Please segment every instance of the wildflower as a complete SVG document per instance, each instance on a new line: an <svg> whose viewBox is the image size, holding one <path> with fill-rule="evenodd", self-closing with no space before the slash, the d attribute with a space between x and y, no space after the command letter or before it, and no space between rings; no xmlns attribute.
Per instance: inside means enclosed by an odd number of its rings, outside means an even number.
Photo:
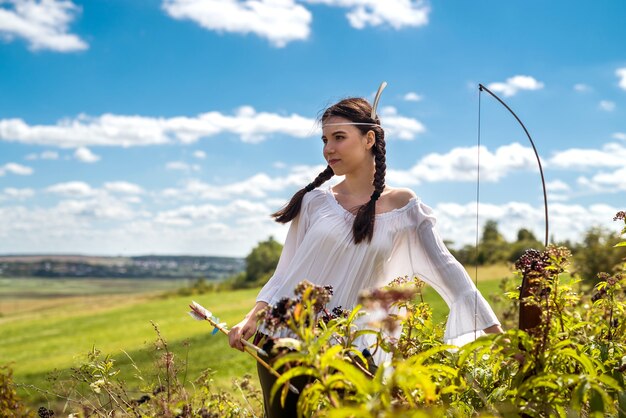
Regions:
<svg viewBox="0 0 626 418"><path fill-rule="evenodd" d="M333 294L333 290L332 286L317 286L305 280L299 283L296 286L294 290L295 295L301 300L304 298L306 293L309 292L307 296L309 300L314 301L314 307L316 312L320 312L324 306L328 304Z"/></svg>
<svg viewBox="0 0 626 418"><path fill-rule="evenodd" d="M280 328L287 326L289 320L292 316L297 302L289 298L284 297L278 301L275 305L266 307L264 310L259 313L259 317L263 319L264 324L267 329L272 332Z"/></svg>

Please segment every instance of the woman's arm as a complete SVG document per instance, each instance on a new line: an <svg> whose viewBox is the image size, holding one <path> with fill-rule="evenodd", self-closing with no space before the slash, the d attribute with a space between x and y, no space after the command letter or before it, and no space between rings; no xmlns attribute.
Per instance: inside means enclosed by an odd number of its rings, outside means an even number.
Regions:
<svg viewBox="0 0 626 418"><path fill-rule="evenodd" d="M436 219L431 208L419 201L407 214L408 218L403 226L405 233L400 234L395 241L393 250L386 264L384 277L387 280L408 275L412 277L416 276L436 290L450 308L444 338L447 343L461 345L472 340L483 333L501 332L500 322L487 302L477 289L462 265L456 260L448 250L435 227Z"/></svg>

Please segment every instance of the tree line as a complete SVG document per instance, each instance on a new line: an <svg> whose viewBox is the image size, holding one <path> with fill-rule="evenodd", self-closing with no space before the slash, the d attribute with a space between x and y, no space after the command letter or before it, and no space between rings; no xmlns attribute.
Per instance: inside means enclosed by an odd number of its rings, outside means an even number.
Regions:
<svg viewBox="0 0 626 418"><path fill-rule="evenodd" d="M490 220L485 223L478 245L466 245L457 250L451 250L454 256L465 266L474 265L486 265L504 263L515 263L526 249L532 248L540 250L544 248L544 244L527 228L518 229L516 241L507 241L499 231L497 221ZM615 246L620 240L619 235L609 230L599 227L592 227L585 232L581 242L573 242L569 240L557 242L553 238L550 243L569 248L573 255L572 273L576 274L583 280L595 283L597 279L597 272L613 272L623 261L622 255Z"/></svg>

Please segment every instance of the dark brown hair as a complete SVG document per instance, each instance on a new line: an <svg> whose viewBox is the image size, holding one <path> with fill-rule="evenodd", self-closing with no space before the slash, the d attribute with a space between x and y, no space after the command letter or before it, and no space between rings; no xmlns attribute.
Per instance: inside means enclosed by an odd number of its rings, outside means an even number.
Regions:
<svg viewBox="0 0 626 418"><path fill-rule="evenodd" d="M375 133L375 142L372 149L375 161L375 171L373 183L374 191L369 201L355 209L355 219L353 225L353 239L357 244L364 240L371 241L374 230L376 201L382 193L385 186L386 156L384 132L380 126L380 120L377 115L373 120L371 116L372 108L368 101L362 98L347 98L327 108L320 119L322 123L332 117L341 117L356 123L374 123L379 125L353 125L364 135L370 130ZM277 222L286 223L290 221L299 214L303 197L308 192L318 187L331 178L334 174L331 167L327 166L310 184L296 192L288 203L281 209L272 215Z"/></svg>

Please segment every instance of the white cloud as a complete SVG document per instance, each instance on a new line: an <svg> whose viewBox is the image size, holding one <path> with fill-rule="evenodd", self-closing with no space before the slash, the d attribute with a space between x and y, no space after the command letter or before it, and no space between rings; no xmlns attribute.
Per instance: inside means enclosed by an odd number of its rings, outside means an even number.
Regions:
<svg viewBox="0 0 626 418"><path fill-rule="evenodd" d="M296 4L294 0L164 0L162 4L163 8L170 17L180 20L191 20L208 30L246 34L251 33L269 40L271 44L277 47L283 47L289 42L308 39L310 32L311 14L303 5Z"/></svg>
<svg viewBox="0 0 626 418"><path fill-rule="evenodd" d="M543 88L544 84L531 76L517 75L507 79L506 82L495 82L488 85L489 89L497 93L502 93L506 97L513 96L521 90L538 90Z"/></svg>
<svg viewBox="0 0 626 418"><path fill-rule="evenodd" d="M135 184L123 181L117 181L115 182L108 182L104 183L104 189L109 192L129 195L133 195L140 194L144 193L143 189L139 186Z"/></svg>
<svg viewBox="0 0 626 418"><path fill-rule="evenodd" d="M614 110L616 106L614 102L606 100L603 100L599 102L599 108L604 111L610 112Z"/></svg>
<svg viewBox="0 0 626 418"><path fill-rule="evenodd" d="M76 118L61 120L54 125L38 125L30 126L20 119L8 119L0 120L0 139L31 144L50 145L62 147L76 147L89 145L126 147L165 144L174 141L185 143L192 143L203 137L214 136L225 132L239 135L244 142L258 142L266 139L268 135L276 133L285 134L297 137L309 137L313 132L315 124L314 120L296 115L285 116L263 112L257 113L252 107L243 106L232 116L216 112L209 112L193 117L154 118L150 117L105 114L99 117L80 115Z"/></svg>
<svg viewBox="0 0 626 418"><path fill-rule="evenodd" d="M88 44L76 35L68 33L68 26L81 9L69 0L5 0L0 2L0 36L9 41L17 37L25 39L29 44L30 50L51 50L59 52L68 52L84 50L88 48Z"/></svg>
<svg viewBox="0 0 626 418"><path fill-rule="evenodd" d="M60 157L59 156L58 152L54 151L44 151L40 153L39 154L35 153L28 154L25 158L25 159L30 160L36 160L40 159L45 160L56 160Z"/></svg>
<svg viewBox="0 0 626 418"><path fill-rule="evenodd" d="M180 189L169 188L162 191L161 195L167 199L174 198L178 200L193 200L197 199L212 200L226 200L242 196L250 198L265 198L270 193L280 192L289 189L297 189L303 187L314 179L325 167L320 165L318 166L298 166L292 167L287 175L282 177L271 177L264 173L259 173L241 181L222 185L210 184L194 179L186 181Z"/></svg>
<svg viewBox="0 0 626 418"><path fill-rule="evenodd" d="M88 184L84 182L80 181L72 181L70 182L60 183L47 187L46 190L47 192L71 197L85 197L94 195L98 192Z"/></svg>
<svg viewBox="0 0 626 418"><path fill-rule="evenodd" d="M388 25L395 29L401 29L405 27L417 27L427 25L430 11L430 7L424 1L404 0L388 0L384 1L376 0L303 0L310 4L322 4L334 7L350 8L346 16L351 26L357 29L362 29L368 26L375 26Z"/></svg>
<svg viewBox="0 0 626 418"><path fill-rule="evenodd" d="M200 171L201 167L199 165L195 164L190 164L180 161L174 161L172 162L168 162L165 167L167 170L178 171L188 172L195 171Z"/></svg>
<svg viewBox="0 0 626 418"><path fill-rule="evenodd" d="M223 220L227 218L233 218L235 214L237 218L244 217L244 218L261 216L266 217L270 213L270 209L260 203L251 202L246 200L236 200L224 206L218 206L210 204L200 205L189 205L177 208L177 209L160 212L155 216L155 222L168 225L177 226L193 226L199 222Z"/></svg>
<svg viewBox="0 0 626 418"><path fill-rule="evenodd" d="M385 133L386 140L389 139L412 140L418 135L424 133L426 130L425 126L418 120L398 115L397 111L393 106L388 106L381 109L379 113Z"/></svg>
<svg viewBox="0 0 626 418"><path fill-rule="evenodd" d="M591 149L573 148L555 153L549 160L550 167L564 168L569 169L576 169L596 167L621 167L626 165L626 146L618 143L609 143L604 145L601 149Z"/></svg>
<svg viewBox="0 0 626 418"><path fill-rule="evenodd" d="M193 154L194 157L200 159L205 159L206 157L206 153L204 151L200 150L195 150Z"/></svg>
<svg viewBox="0 0 626 418"><path fill-rule="evenodd" d="M241 106L232 116L213 111L201 114L195 117L158 118L137 116L126 116L107 114L97 117L81 115L73 119L60 120L54 125L29 125L20 119L8 119L0 120L0 140L69 148L92 146L119 146L123 147L157 145L169 143L176 141L187 144L197 142L200 138L211 137L226 133L236 134L244 142L255 143L265 140L272 134L281 134L299 138L308 138L319 132L314 119L292 114L287 116L275 113L259 112L249 106ZM418 120L397 115L395 111L383 120L385 128L390 134L390 138L397 137L401 139L411 139L416 135L426 130Z"/></svg>
<svg viewBox="0 0 626 418"><path fill-rule="evenodd" d="M558 203L552 203L549 207L549 235L559 241L567 240L580 241L585 231L594 226L604 226L613 230L612 218L619 209L603 204L594 204L587 206ZM545 238L545 219L543 206L533 206L529 204L520 202L509 202L499 205L484 203L479 203L479 235L486 220L495 220L499 225L499 230L507 240L512 241L516 239L517 231L522 228L530 229L541 242ZM438 220L437 225L443 238L452 240L456 248L466 244L474 244L476 233L476 202L466 204L450 203L442 203L435 205L434 210Z"/></svg>
<svg viewBox="0 0 626 418"><path fill-rule="evenodd" d="M582 83L578 83L573 86L573 89L577 92L583 93L588 92L592 90L590 86L587 85Z"/></svg>
<svg viewBox="0 0 626 418"><path fill-rule="evenodd" d="M56 209L67 216L72 216L76 218L83 218L92 221L104 220L117 221L123 221L132 219L137 215L134 210L129 207L126 203L121 200L111 198L110 196L101 194L92 198L77 200L64 200L58 203Z"/></svg>
<svg viewBox="0 0 626 418"><path fill-rule="evenodd" d="M422 100L423 98L422 96L414 92L407 92L403 97L404 101L418 102Z"/></svg>
<svg viewBox="0 0 626 418"><path fill-rule="evenodd" d="M65 200L50 208L0 205L0 252L45 252L99 254L202 254L243 256L259 241L273 235L281 242L287 233L287 226L272 221L269 216L269 208L256 202L238 200L222 206L201 205L195 206L189 205L153 214L132 208L122 200L105 195L100 195L82 200ZM16 237L9 241L6 237Z"/></svg>
<svg viewBox="0 0 626 418"><path fill-rule="evenodd" d="M589 178L582 176L577 179L578 184L591 190L600 193L612 193L620 191L626 191L626 166L621 166L623 167L611 172L607 172L603 171L596 174Z"/></svg>
<svg viewBox="0 0 626 418"><path fill-rule="evenodd" d="M454 181L475 181L477 173L477 147L460 147L452 149L447 154L432 153L425 156L415 165L407 170L387 170L387 176L389 182L401 185L416 185L425 182ZM482 145L480 152L481 165L480 172L482 180L496 182L505 176L510 172L516 170L533 170L537 168L536 158L531 148L522 146L518 143L512 143L500 147L493 153Z"/></svg>
<svg viewBox="0 0 626 418"><path fill-rule="evenodd" d="M617 139L626 141L626 133L621 132L617 132L612 135L612 137L615 139Z"/></svg>
<svg viewBox="0 0 626 418"><path fill-rule="evenodd" d="M33 197L35 194L34 190L29 188L9 188L4 189L2 193L0 193L0 200L5 199L24 200Z"/></svg>
<svg viewBox="0 0 626 418"><path fill-rule="evenodd" d="M34 171L32 168L22 165L15 163L6 163L0 167L0 176L4 176L6 173L10 173L18 175L31 175Z"/></svg>
<svg viewBox="0 0 626 418"><path fill-rule="evenodd" d="M618 76L619 80L619 87L623 89L624 90L626 90L626 67L622 68L620 68L616 70L616 75Z"/></svg>
<svg viewBox="0 0 626 418"><path fill-rule="evenodd" d="M93 163L98 161L102 158L101 157L95 154L87 148L85 147L78 147L74 153L74 157L80 161L86 163Z"/></svg>
<svg viewBox="0 0 626 418"><path fill-rule="evenodd" d="M571 190L570 186L564 182L560 180L553 180L555 181L547 182L546 184L546 188L548 192L560 192L567 191Z"/></svg>

